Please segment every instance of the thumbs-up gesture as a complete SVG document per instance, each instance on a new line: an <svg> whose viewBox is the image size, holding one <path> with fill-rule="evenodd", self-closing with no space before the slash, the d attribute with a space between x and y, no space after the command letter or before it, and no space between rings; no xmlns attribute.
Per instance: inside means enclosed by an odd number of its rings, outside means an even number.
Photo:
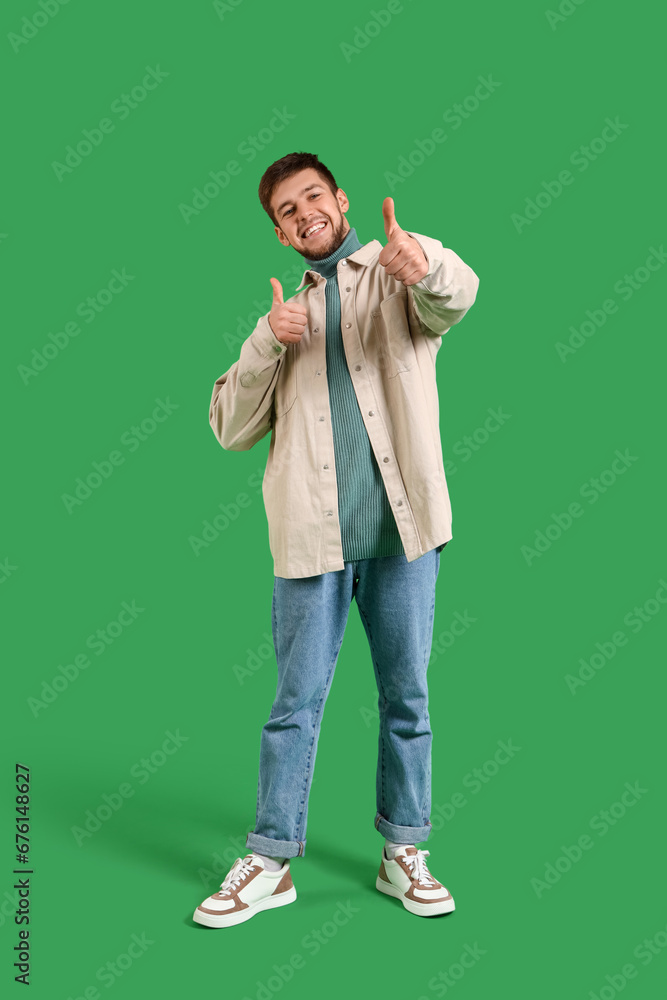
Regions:
<svg viewBox="0 0 667 1000"><path fill-rule="evenodd" d="M428 261L419 243L399 226L396 220L393 198L387 196L382 205L385 233L388 242L383 248L378 258L388 274L394 275L396 279L402 281L405 286L412 285L421 280L428 272Z"/></svg>
<svg viewBox="0 0 667 1000"><path fill-rule="evenodd" d="M299 343L307 323L307 312L304 306L299 304L290 302L284 303L282 286L276 278L270 278L273 290L273 297L272 306L269 316L269 324L276 338L283 343Z"/></svg>

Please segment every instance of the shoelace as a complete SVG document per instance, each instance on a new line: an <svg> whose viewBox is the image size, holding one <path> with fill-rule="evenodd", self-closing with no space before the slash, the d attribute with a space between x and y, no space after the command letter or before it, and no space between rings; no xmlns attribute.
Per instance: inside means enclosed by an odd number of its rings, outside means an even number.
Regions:
<svg viewBox="0 0 667 1000"><path fill-rule="evenodd" d="M239 858L235 862L225 879L221 884L219 892L223 895L231 893L236 886L240 884L246 877L256 866L248 864L243 858Z"/></svg>
<svg viewBox="0 0 667 1000"><path fill-rule="evenodd" d="M417 879L421 885L429 885L429 881L435 884L436 880L428 871L424 858L430 854L429 850L417 849L417 855L404 855L405 861L412 865L412 877Z"/></svg>

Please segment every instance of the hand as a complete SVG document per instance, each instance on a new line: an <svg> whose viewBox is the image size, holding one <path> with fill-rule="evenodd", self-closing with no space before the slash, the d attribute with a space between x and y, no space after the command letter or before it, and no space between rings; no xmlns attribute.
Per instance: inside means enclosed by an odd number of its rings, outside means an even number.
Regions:
<svg viewBox="0 0 667 1000"><path fill-rule="evenodd" d="M412 285L424 278L428 272L428 261L424 252L417 241L402 229L396 222L393 198L388 197L384 199L382 208L385 232L388 242L381 252L378 259L388 274L394 275L396 279L402 281L405 286Z"/></svg>
<svg viewBox="0 0 667 1000"><path fill-rule="evenodd" d="M270 278L273 290L273 297L272 306L269 316L269 324L276 338L283 343L299 343L307 323L307 312L304 306L299 304L290 302L284 303L282 286L276 278Z"/></svg>

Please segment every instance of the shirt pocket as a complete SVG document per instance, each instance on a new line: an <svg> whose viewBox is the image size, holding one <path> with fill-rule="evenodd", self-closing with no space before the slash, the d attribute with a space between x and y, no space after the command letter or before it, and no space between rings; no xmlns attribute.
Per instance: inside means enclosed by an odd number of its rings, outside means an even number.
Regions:
<svg viewBox="0 0 667 1000"><path fill-rule="evenodd" d="M293 406L297 397L297 371L296 358L294 352L289 345L284 355L281 369L279 373L274 396L275 418L283 417Z"/></svg>
<svg viewBox="0 0 667 1000"><path fill-rule="evenodd" d="M416 364L416 357L410 333L406 311L407 295L401 291L381 300L380 306L371 314L376 340L378 368L390 378L404 372L410 371Z"/></svg>

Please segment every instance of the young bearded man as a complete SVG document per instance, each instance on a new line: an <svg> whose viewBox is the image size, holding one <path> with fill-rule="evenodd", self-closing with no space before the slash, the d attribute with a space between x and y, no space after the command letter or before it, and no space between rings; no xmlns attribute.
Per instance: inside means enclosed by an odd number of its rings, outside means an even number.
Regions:
<svg viewBox="0 0 667 1000"><path fill-rule="evenodd" d="M286 302L280 282L272 277L273 305L243 344L238 361L215 382L209 412L210 425L223 449L241 451L271 433L263 490L274 569L272 621L278 676L276 697L261 735L256 822L245 843L250 853L236 859L218 891L195 909L194 920L209 927L226 927L297 899L290 871L290 858L305 855L307 810L322 717L353 597L356 601L368 640L378 689L379 725L375 827L385 840L376 886L416 915L430 916L453 911L453 897L425 866L429 851L416 848L430 833L432 735L428 711L427 667L432 643L436 583L442 550L452 537L450 501L443 467L435 364L444 332L460 321L475 300L479 279L472 269L437 239L401 229L391 197L382 204L386 242L361 243L346 217L350 202L315 154L291 153L271 165L260 180L259 197L283 246L294 248L308 265L297 293ZM346 817L336 833L346 838L350 828Z"/></svg>

